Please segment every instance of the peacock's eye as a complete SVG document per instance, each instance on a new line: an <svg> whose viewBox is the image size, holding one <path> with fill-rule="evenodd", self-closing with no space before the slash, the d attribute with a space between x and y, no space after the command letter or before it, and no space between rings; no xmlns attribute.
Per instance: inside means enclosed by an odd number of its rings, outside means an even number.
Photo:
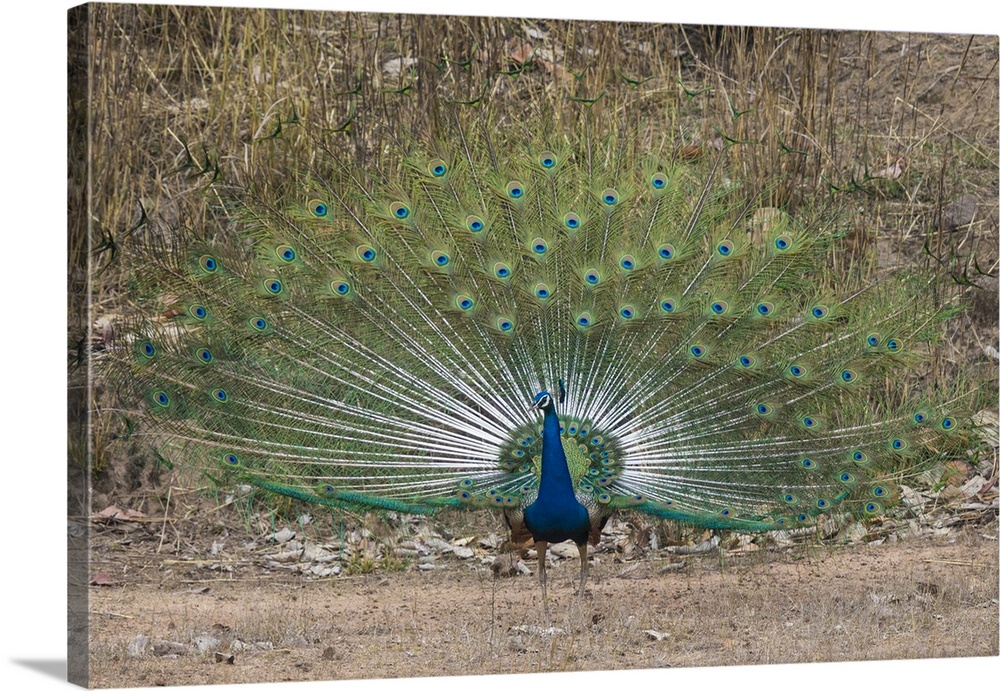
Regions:
<svg viewBox="0 0 1000 691"><path fill-rule="evenodd" d="M428 165L428 170L433 177L442 177L449 171L446 162L441 159L433 159Z"/></svg>

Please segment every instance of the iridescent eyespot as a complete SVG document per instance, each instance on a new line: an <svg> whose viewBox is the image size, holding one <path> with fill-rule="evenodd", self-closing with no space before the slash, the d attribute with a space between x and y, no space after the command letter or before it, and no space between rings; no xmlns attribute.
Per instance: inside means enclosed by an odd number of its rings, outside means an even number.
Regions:
<svg viewBox="0 0 1000 691"><path fill-rule="evenodd" d="M316 217L325 217L328 213L328 207L322 200L311 200L308 204L309 211Z"/></svg>
<svg viewBox="0 0 1000 691"><path fill-rule="evenodd" d="M283 289L283 287L280 281L276 279L270 279L264 282L264 286L268 293L273 295L277 295L281 293Z"/></svg>
<svg viewBox="0 0 1000 691"><path fill-rule="evenodd" d="M913 415L913 420L915 424L920 424L926 421L927 417L926 413L922 412L923 411L919 411Z"/></svg>
<svg viewBox="0 0 1000 691"><path fill-rule="evenodd" d="M508 332L512 330L514 325L510 319L503 317L499 317L496 322L497 327L503 332Z"/></svg>
<svg viewBox="0 0 1000 691"><path fill-rule="evenodd" d="M876 333L872 333L867 336L866 340L867 344L871 347L876 347L880 345L881 341L880 335Z"/></svg>
<svg viewBox="0 0 1000 691"><path fill-rule="evenodd" d="M586 327L590 325L592 321L591 315L587 312L584 312L577 317L576 321L578 325L582 327Z"/></svg>
<svg viewBox="0 0 1000 691"><path fill-rule="evenodd" d="M161 391L154 392L152 397L155 404L160 407L167 407L170 405L170 401L169 397L165 392Z"/></svg>
<svg viewBox="0 0 1000 691"><path fill-rule="evenodd" d="M531 248L533 252L540 255L545 253L548 248L547 244L544 239L539 237L534 239L531 244Z"/></svg>
<svg viewBox="0 0 1000 691"><path fill-rule="evenodd" d="M813 470L818 468L818 464L813 460L809 458L803 458L800 462L801 467L808 470Z"/></svg>
<svg viewBox="0 0 1000 691"><path fill-rule="evenodd" d="M774 310L774 305L769 302L761 302L757 304L756 309L757 313L762 316L767 316L771 315Z"/></svg>
<svg viewBox="0 0 1000 691"><path fill-rule="evenodd" d="M667 182L667 177L662 173L657 172L650 179L650 183L653 188L658 190L664 188Z"/></svg>
<svg viewBox="0 0 1000 691"><path fill-rule="evenodd" d="M838 477L839 481L845 484L849 484L853 483L855 479L853 475L847 472L842 472Z"/></svg>
<svg viewBox="0 0 1000 691"><path fill-rule="evenodd" d="M726 240L721 242L717 245L716 250L718 254L724 257L728 256L733 252L734 246L731 241Z"/></svg>
<svg viewBox="0 0 1000 691"><path fill-rule="evenodd" d="M851 383L857 381L857 374L854 370L846 369L841 372L840 378L843 382L847 383Z"/></svg>
<svg viewBox="0 0 1000 691"><path fill-rule="evenodd" d="M792 493L785 493L782 498L785 503L790 504L795 504L797 501L797 497Z"/></svg>
<svg viewBox="0 0 1000 691"><path fill-rule="evenodd" d="M143 342L140 347L140 351L144 356L148 358L152 358L156 354L156 350L154 346L149 342Z"/></svg>
<svg viewBox="0 0 1000 691"><path fill-rule="evenodd" d="M534 289L534 293L538 298L543 299L547 299L551 294L551 290L546 283L537 283Z"/></svg>
<svg viewBox="0 0 1000 691"><path fill-rule="evenodd" d="M213 358L211 352L206 348L202 348L197 351L197 355L198 359L205 363L210 362Z"/></svg>
<svg viewBox="0 0 1000 691"><path fill-rule="evenodd" d="M691 346L689 351L693 357L697 358L703 357L706 354L707 350L704 346L695 344Z"/></svg>
<svg viewBox="0 0 1000 691"><path fill-rule="evenodd" d="M190 314L195 318L199 320L202 320L206 318L208 314L207 310L204 306L200 305L192 305L189 309Z"/></svg>
<svg viewBox="0 0 1000 691"><path fill-rule="evenodd" d="M240 462L239 458L234 454L230 453L224 455L224 462L230 465L238 465Z"/></svg>
<svg viewBox="0 0 1000 691"><path fill-rule="evenodd" d="M581 221L580 217L576 214L572 212L567 212L563 217L563 223L568 229L572 230L576 230L581 225Z"/></svg>
<svg viewBox="0 0 1000 691"><path fill-rule="evenodd" d="M871 489L872 495L879 498L886 496L888 494L888 490L881 486L876 486Z"/></svg>
<svg viewBox="0 0 1000 691"><path fill-rule="evenodd" d="M747 368L752 367L756 362L755 358L751 356L747 355L739 355L738 362L742 367Z"/></svg>
<svg viewBox="0 0 1000 691"><path fill-rule="evenodd" d="M540 154L538 160L541 166L546 169L552 169L557 164L558 160L555 154L549 151L545 151Z"/></svg>
<svg viewBox="0 0 1000 691"><path fill-rule="evenodd" d="M627 271L634 269L636 264L635 259L632 255L623 255L620 259L620 264L621 268Z"/></svg>
<svg viewBox="0 0 1000 691"><path fill-rule="evenodd" d="M227 402L229 397L226 391L220 388L212 390L212 395L215 400L219 402Z"/></svg>
<svg viewBox="0 0 1000 691"><path fill-rule="evenodd" d="M483 219L475 215L469 215L466 219L466 225L467 229L474 233L477 233L483 230L485 223Z"/></svg>
<svg viewBox="0 0 1000 691"><path fill-rule="evenodd" d="M456 297L456 304L461 310L466 311L470 310L474 305L474 301L471 297L464 295L460 295Z"/></svg>
<svg viewBox="0 0 1000 691"><path fill-rule="evenodd" d="M817 508L823 510L828 509L830 505L828 501L824 499L817 499L816 504Z"/></svg>
<svg viewBox="0 0 1000 691"><path fill-rule="evenodd" d="M788 372L794 377L798 378L803 376L806 374L806 370L803 366L797 365L793 365L789 367Z"/></svg>
<svg viewBox="0 0 1000 691"><path fill-rule="evenodd" d="M861 451L857 450L851 453L851 457L854 462L858 464L864 464L869 460L867 454Z"/></svg>
<svg viewBox="0 0 1000 691"><path fill-rule="evenodd" d="M619 199L618 194L616 190L612 188L609 188L604 190L601 194L601 198L604 204L608 206L612 206L616 204Z"/></svg>
<svg viewBox="0 0 1000 691"><path fill-rule="evenodd" d="M267 323L265 319L260 317L250 318L250 323L253 328L259 331L264 331L267 327Z"/></svg>
<svg viewBox="0 0 1000 691"><path fill-rule="evenodd" d="M394 202L390 205L389 209L391 213L396 219L403 220L409 217L411 213L409 206L401 202Z"/></svg>
<svg viewBox="0 0 1000 691"><path fill-rule="evenodd" d="M770 415L773 411L772 407L765 403L760 403L756 405L755 410L759 415L766 416Z"/></svg>
<svg viewBox="0 0 1000 691"><path fill-rule="evenodd" d="M216 259L209 255L204 255L199 258L199 265L206 273L214 273L218 268L218 263Z"/></svg>
<svg viewBox="0 0 1000 691"><path fill-rule="evenodd" d="M439 267L443 267L447 266L450 262L450 258L448 254L444 252L440 251L434 251L431 256L433 263Z"/></svg>
<svg viewBox="0 0 1000 691"><path fill-rule="evenodd" d="M342 297L350 293L351 289L350 285L344 281L337 281L332 284L333 291Z"/></svg>
<svg viewBox="0 0 1000 691"><path fill-rule="evenodd" d="M505 279L509 277L511 273L510 269L505 263L501 262L494 263L494 275L501 279Z"/></svg>
<svg viewBox="0 0 1000 691"><path fill-rule="evenodd" d="M940 425L942 429L949 430L953 429L957 424L953 417L944 417L941 422Z"/></svg>
<svg viewBox="0 0 1000 691"><path fill-rule="evenodd" d="M660 302L660 307L663 312L669 313L673 312L676 308L676 302L672 299L667 298Z"/></svg>
<svg viewBox="0 0 1000 691"><path fill-rule="evenodd" d="M599 272L595 269L589 269L585 275L585 279L589 284L594 285L598 284L600 280L600 276Z"/></svg>
<svg viewBox="0 0 1000 691"><path fill-rule="evenodd" d="M634 315L634 307L627 305L620 308L619 314L625 319L631 319Z"/></svg>
<svg viewBox="0 0 1000 691"><path fill-rule="evenodd" d="M433 159L428 165L428 170L432 176L440 178L446 174L448 170L447 164L441 159Z"/></svg>
<svg viewBox="0 0 1000 691"><path fill-rule="evenodd" d="M658 254L660 258L664 260L668 260L674 257L675 251L673 245L669 244L663 244L658 249Z"/></svg>
<svg viewBox="0 0 1000 691"><path fill-rule="evenodd" d="M278 258L286 262L290 262L294 260L296 256L295 250L290 245L283 245L276 248L275 252Z"/></svg>
<svg viewBox="0 0 1000 691"><path fill-rule="evenodd" d="M513 199L520 199L524 193L524 189L520 182L516 181L510 181L505 188L508 196Z"/></svg>
<svg viewBox="0 0 1000 691"><path fill-rule="evenodd" d="M775 248L779 250L786 250L791 244L791 240L788 236L779 236L775 239L774 244Z"/></svg>
<svg viewBox="0 0 1000 691"><path fill-rule="evenodd" d="M808 428L814 428L819 426L819 419L809 416L804 416L802 420L803 425Z"/></svg>
<svg viewBox="0 0 1000 691"><path fill-rule="evenodd" d="M829 311L827 307L823 305L817 305L811 308L810 313L813 318L818 320L823 319L827 316Z"/></svg>
<svg viewBox="0 0 1000 691"><path fill-rule="evenodd" d="M375 249L367 245L360 245L356 251L358 256L362 261L371 262L375 260L377 255Z"/></svg>
<svg viewBox="0 0 1000 691"><path fill-rule="evenodd" d="M902 348L902 342L896 338L892 338L886 343L886 347L889 351L894 352L899 352Z"/></svg>
<svg viewBox="0 0 1000 691"><path fill-rule="evenodd" d="M717 300L711 304L710 308L712 312L716 315L720 315L724 314L728 311L729 307L728 303L722 300Z"/></svg>
<svg viewBox="0 0 1000 691"><path fill-rule="evenodd" d="M874 502L870 502L865 505L865 510L869 515L876 514L880 512L881 508L879 504Z"/></svg>
<svg viewBox="0 0 1000 691"><path fill-rule="evenodd" d="M897 438L892 440L890 444L893 450L904 450L907 448L908 444L905 439Z"/></svg>

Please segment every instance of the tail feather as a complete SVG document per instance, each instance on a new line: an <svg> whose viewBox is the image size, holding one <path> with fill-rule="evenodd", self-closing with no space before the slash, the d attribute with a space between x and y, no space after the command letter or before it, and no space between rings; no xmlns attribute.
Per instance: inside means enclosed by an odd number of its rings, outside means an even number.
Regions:
<svg viewBox="0 0 1000 691"><path fill-rule="evenodd" d="M564 441L585 463L579 487L609 509L625 506L698 525L760 530L807 522L833 510L876 516L899 495L893 480L943 455L961 437L963 404L978 394L963 385L907 403L884 391L883 381L915 367L959 305L931 299L928 281L903 275L868 281L854 274L837 286L823 268L842 233L833 215L799 220L766 206L766 191L745 189L726 179L725 152L704 167L637 153L628 135L597 141L585 132L577 141L455 127L426 150L401 151L398 166L365 174L330 153L298 191L268 168L250 171L223 189L228 217L217 239L182 237L152 229L132 242L133 287L141 305L105 369L127 406L141 406L150 431L165 447L259 487L319 504L421 512L456 506L514 507L537 486L541 431L527 407L534 394L567 382L561 410Z"/></svg>

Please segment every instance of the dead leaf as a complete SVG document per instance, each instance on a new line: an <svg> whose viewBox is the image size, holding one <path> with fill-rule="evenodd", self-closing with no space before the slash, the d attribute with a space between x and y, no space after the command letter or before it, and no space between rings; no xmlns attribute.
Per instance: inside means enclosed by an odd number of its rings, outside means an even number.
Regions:
<svg viewBox="0 0 1000 691"><path fill-rule="evenodd" d="M117 585L110 576L110 575L102 571L97 571L94 575L89 583L92 586L112 586Z"/></svg>

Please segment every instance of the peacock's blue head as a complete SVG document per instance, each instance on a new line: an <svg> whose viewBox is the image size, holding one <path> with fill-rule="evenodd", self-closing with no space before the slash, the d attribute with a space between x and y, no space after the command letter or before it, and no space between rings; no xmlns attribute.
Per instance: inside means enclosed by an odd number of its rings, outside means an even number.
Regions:
<svg viewBox="0 0 1000 691"><path fill-rule="evenodd" d="M538 392L534 397L531 407L533 409L539 409L545 412L554 409L554 402L552 394L546 391Z"/></svg>

